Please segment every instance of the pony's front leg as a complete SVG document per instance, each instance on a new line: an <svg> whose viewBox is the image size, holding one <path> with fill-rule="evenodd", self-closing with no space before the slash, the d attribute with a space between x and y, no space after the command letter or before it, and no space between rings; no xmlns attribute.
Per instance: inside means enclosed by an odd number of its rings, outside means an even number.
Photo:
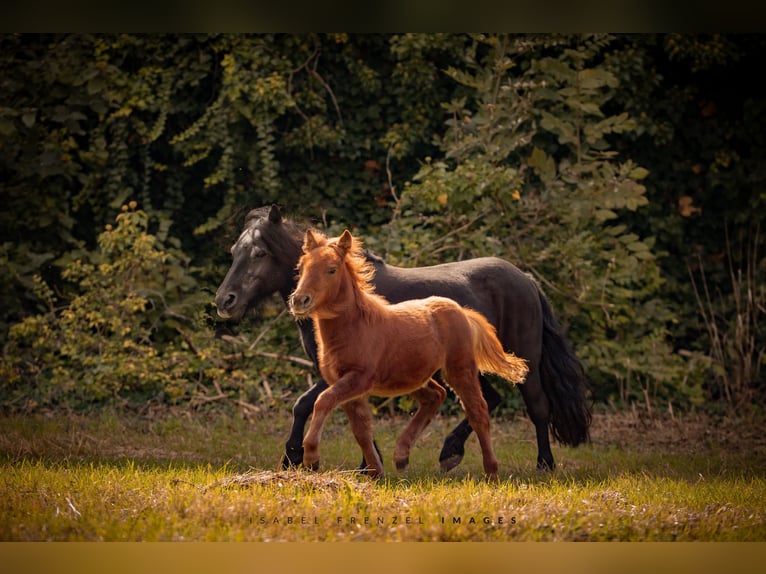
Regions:
<svg viewBox="0 0 766 574"><path fill-rule="evenodd" d="M383 464L376 447L373 439L372 426L372 417L366 397L360 397L351 400L343 404L342 407L348 418L353 433L362 450L366 466L364 470L370 476L374 478L382 477L384 472Z"/></svg>
<svg viewBox="0 0 766 574"><path fill-rule="evenodd" d="M402 471L408 467L411 446L418 437L431 421L446 397L446 390L433 379L429 379L426 385L409 394L418 401L419 406L417 411L410 421L408 425L397 440L394 453L394 460L397 470Z"/></svg>
<svg viewBox="0 0 766 574"><path fill-rule="evenodd" d="M285 446L285 453L282 460L282 468L287 468L300 465L303 460L303 449L302 445L305 426L312 413L314 405L320 393L324 391L328 386L324 379L320 379L307 391L298 398L293 408L293 421L291 431Z"/></svg>
<svg viewBox="0 0 766 574"><path fill-rule="evenodd" d="M315 403L309 428L303 440L303 466L314 470L318 468L319 460L319 453L318 449L322 430L325 420L333 408L352 399L367 395L373 384L372 378L356 372L348 372L336 382L320 394Z"/></svg>

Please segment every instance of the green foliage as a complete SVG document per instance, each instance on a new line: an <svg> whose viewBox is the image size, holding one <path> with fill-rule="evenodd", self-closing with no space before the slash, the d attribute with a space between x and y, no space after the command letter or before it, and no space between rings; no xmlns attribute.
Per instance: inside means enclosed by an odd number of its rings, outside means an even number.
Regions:
<svg viewBox="0 0 766 574"><path fill-rule="evenodd" d="M91 382L94 396L195 396L198 404L222 395L249 404L268 396L262 374L278 396L302 384L305 373L291 362L266 361L251 344L279 353L300 354L292 325L283 317L264 337L247 335L260 326L248 322L224 341L214 339L211 294L226 272L228 248L247 209L277 201L291 216L327 224L332 229L354 226L372 248L408 265L497 253L535 274L550 297L596 381L597 398L628 401L666 398L686 403L723 399L730 407L763 400L761 303L746 304L746 278L762 275L765 235L757 232L766 216L764 171L766 102L754 79L766 49L763 35L699 34L578 35L354 34L0 34L0 274L0 340L17 404L31 397L50 402L57 393L51 368L19 338L23 327L58 339L66 307L117 346L120 330L148 367L178 353L177 392L126 374ZM146 263L147 289L109 282L99 270L106 257L100 231L130 199L139 202L168 276ZM85 293L111 301L121 292L124 300L106 312L76 299ZM753 230L742 249L728 249L727 230ZM700 304L691 277L701 286L700 264L713 302ZM89 335L80 339L96 356L103 351ZM268 302L260 319L277 317L278 307ZM65 362L51 343L50 357ZM73 352L82 365L95 360ZM738 325L754 325L745 335Z"/></svg>
<svg viewBox="0 0 766 574"><path fill-rule="evenodd" d="M448 95L440 65L455 58L464 40L462 36L309 34L143 35L0 35L0 190L6 207L0 215L0 263L11 279L0 286L0 299L5 303L0 321L0 336L4 336L8 325L36 308L31 292L32 277L44 263L57 262L45 270L46 280L56 283L62 255L95 245L97 232L129 198L139 201L156 223L171 222L186 251L213 277L223 274L227 244L248 208L278 201L288 211L370 225L386 221L392 196L384 167L389 149L400 178L410 177L441 121L437 104Z"/></svg>
<svg viewBox="0 0 766 574"><path fill-rule="evenodd" d="M644 181L649 204L631 219L635 228L655 237L664 283L659 293L674 309L675 320L670 326L675 350L692 360L705 382L705 398L717 401L724 398L729 408L762 402L764 387L760 369L766 338L758 328L760 292L752 284L765 267L763 235L758 233L766 216L762 162L766 147L763 126L766 109L762 92L754 89L753 70L758 68L766 42L759 35L673 34L621 38L621 44L606 58L622 84L615 98L615 107L629 112L636 120L638 129L615 146L642 164L652 166L652 172Z"/></svg>
<svg viewBox="0 0 766 574"><path fill-rule="evenodd" d="M197 287L185 269L186 262L177 250L166 251L154 235L147 233L147 215L132 202L117 217L116 227L108 226L98 239L100 249L86 258L74 260L63 271L63 278L76 286L74 297L61 308L52 290L39 276L35 278L35 292L47 309L45 313L29 317L11 328L10 345L3 362L4 377L3 396L6 404L21 400L45 405L71 401L80 404L134 394L149 396L166 391L171 398L183 392L189 373L189 363L171 344L161 353L156 344L158 335L181 316L180 296Z"/></svg>
<svg viewBox="0 0 766 574"><path fill-rule="evenodd" d="M634 212L648 203L642 181L648 174L647 169L619 157L611 148L610 139L635 130L635 122L625 114L608 114L605 110L619 83L600 57L612 41L610 37L544 38L537 41L478 35L469 69L449 72L457 81L476 88L474 101L454 101L446 108L453 118L442 142L445 159L427 163L404 191L391 245L401 258L420 264L492 253L516 262L536 276L561 315L592 380L598 397L626 400L648 397L700 402L699 386L680 387L676 385L685 367L668 342L667 324L673 320L670 308L656 296L663 281L655 257L654 238L637 235L625 221L624 214Z"/></svg>
<svg viewBox="0 0 766 574"><path fill-rule="evenodd" d="M31 316L12 326L0 367L0 407L31 409L60 406L81 407L99 403L118 404L172 403L200 409L213 402L250 416L275 403L275 395L290 394L289 384L302 377L304 365L294 368L282 366L276 360L285 349L286 329L295 330L289 322L281 322L270 334L266 328L257 338L264 350L254 348L247 335L216 337L211 328L213 321L210 297L198 284L185 256L165 230L155 234L149 232L149 216L131 201L98 238L98 249L68 263L61 274L71 286L71 299L61 300L41 277L34 277L34 292L46 311ZM278 370L280 381L268 383Z"/></svg>

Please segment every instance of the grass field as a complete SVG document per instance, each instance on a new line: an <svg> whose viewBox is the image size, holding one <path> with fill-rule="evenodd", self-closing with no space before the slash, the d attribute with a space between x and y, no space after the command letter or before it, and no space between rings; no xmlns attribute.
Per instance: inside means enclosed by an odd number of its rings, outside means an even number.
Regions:
<svg viewBox="0 0 766 574"><path fill-rule="evenodd" d="M553 447L559 468L551 474L535 471L534 429L525 418L493 421L494 445L501 463L499 484L488 484L482 480L479 447L472 437L462 465L446 475L439 472L437 459L442 440L457 418L439 417L413 449L410 469L398 475L392 468L391 455L396 435L406 424L403 418L381 418L376 421L376 437L386 460L387 477L376 482L353 472L361 458L341 413L328 422L321 447L321 472L281 471L278 466L290 419L285 413L269 413L255 420L165 414L152 417L122 417L117 415L8 417L0 419L0 541L18 541L536 541L766 541L766 439L763 425L752 421L712 421L704 416L648 417L632 412L596 415L590 444L576 449Z"/></svg>

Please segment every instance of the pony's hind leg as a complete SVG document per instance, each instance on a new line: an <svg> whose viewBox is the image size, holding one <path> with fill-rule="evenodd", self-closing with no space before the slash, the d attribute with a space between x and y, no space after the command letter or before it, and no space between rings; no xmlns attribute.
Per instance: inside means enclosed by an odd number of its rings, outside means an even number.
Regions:
<svg viewBox="0 0 766 574"><path fill-rule="evenodd" d="M555 465L551 449L548 429L549 425L551 404L549 399L545 393L541 383L539 370L531 370L524 385L519 385L526 406L529 417L535 426L538 449L537 463L536 468L540 471L551 471L555 469Z"/></svg>
<svg viewBox="0 0 766 574"><path fill-rule="evenodd" d="M397 440L394 453L394 460L397 470L402 471L408 467L410 450L413 443L431 421L446 397L446 390L433 379L429 379L426 385L409 394L418 401L419 407L407 426Z"/></svg>
<svg viewBox="0 0 766 574"><path fill-rule="evenodd" d="M342 407L347 416L353 433L362 450L364 458L367 462L366 473L372 477L381 477L384 472L383 464L373 440L372 425L372 417L366 397L361 397L344 403Z"/></svg>

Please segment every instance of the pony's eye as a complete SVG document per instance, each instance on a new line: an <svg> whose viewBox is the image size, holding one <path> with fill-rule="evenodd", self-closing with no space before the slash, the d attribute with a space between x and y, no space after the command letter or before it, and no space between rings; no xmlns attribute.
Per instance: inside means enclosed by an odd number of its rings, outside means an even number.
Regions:
<svg viewBox="0 0 766 574"><path fill-rule="evenodd" d="M327 271L328 274L331 275L335 274L337 269L334 267L330 267Z"/></svg>
<svg viewBox="0 0 766 574"><path fill-rule="evenodd" d="M267 255L268 254L264 251L260 249L258 249L254 251L254 257L259 258L261 258Z"/></svg>

